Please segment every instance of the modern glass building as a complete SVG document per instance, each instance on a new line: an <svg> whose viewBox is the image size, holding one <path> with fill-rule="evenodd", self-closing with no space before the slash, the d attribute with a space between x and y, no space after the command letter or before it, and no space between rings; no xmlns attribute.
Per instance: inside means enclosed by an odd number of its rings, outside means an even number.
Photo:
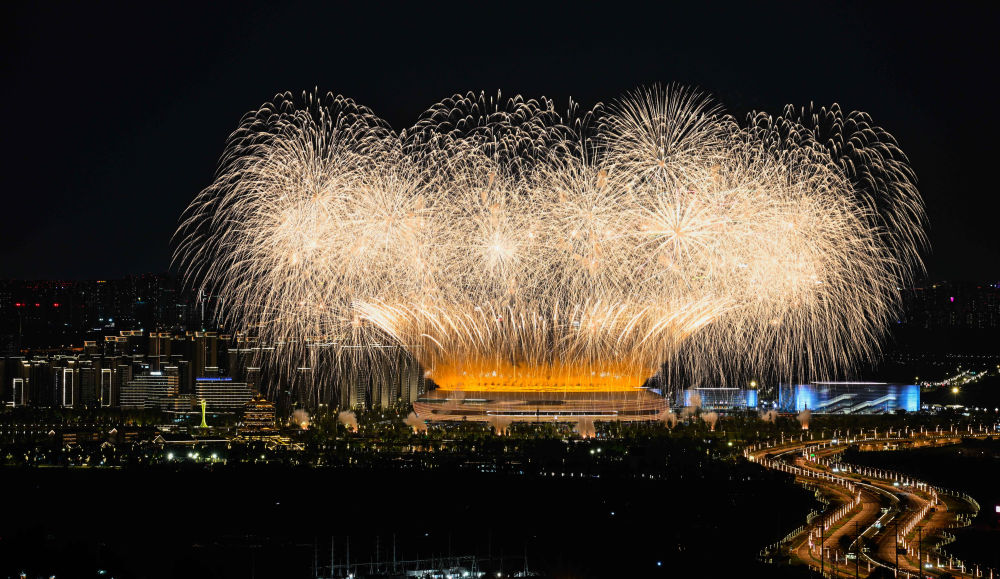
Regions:
<svg viewBox="0 0 1000 579"><path fill-rule="evenodd" d="M784 412L799 412L807 409L816 413L845 414L874 414L891 413L901 409L910 412L920 411L920 386L878 382L812 382L807 384L783 384L779 386L778 408Z"/></svg>
<svg viewBox="0 0 1000 579"><path fill-rule="evenodd" d="M727 412L755 409L757 405L757 390L753 389L709 387L679 390L676 395L676 406L681 407L700 406L704 411Z"/></svg>

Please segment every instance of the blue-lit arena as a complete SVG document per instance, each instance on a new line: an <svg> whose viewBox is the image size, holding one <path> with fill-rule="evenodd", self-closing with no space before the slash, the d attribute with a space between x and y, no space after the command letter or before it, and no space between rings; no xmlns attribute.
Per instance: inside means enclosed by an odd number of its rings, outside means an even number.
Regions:
<svg viewBox="0 0 1000 579"><path fill-rule="evenodd" d="M902 410L909 412L920 411L920 386L878 382L812 382L807 384L782 384L779 388L779 409L784 412L798 412L809 410L815 413L838 414L884 414Z"/></svg>

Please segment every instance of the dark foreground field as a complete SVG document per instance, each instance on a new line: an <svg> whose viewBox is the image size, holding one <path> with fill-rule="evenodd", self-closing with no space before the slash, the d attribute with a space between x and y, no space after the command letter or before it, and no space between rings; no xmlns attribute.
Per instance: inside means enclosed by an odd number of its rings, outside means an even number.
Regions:
<svg viewBox="0 0 1000 579"><path fill-rule="evenodd" d="M116 577L311 577L314 562L321 570L331 562L331 537L338 564L343 562L349 535L352 563L373 560L377 543L380 557L392 561L393 534L397 558L474 554L485 559L484 567L511 573L527 567L553 577L626 577L671 576L700 572L702 576L781 576L777 569L755 563L757 550L800 524L813 504L811 495L782 478L745 464L721 463L705 472L675 472L666 480L615 478L536 477L463 473L301 469L286 467L230 468L168 467L121 470L47 468L0 471L0 491L4 497L0 522L0 577L27 570L30 576L98 577L99 568Z"/></svg>

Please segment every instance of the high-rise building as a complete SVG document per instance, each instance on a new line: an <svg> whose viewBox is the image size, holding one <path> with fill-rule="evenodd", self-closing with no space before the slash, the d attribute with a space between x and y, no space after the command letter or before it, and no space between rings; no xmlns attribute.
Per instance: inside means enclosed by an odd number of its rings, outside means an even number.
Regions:
<svg viewBox="0 0 1000 579"><path fill-rule="evenodd" d="M9 406L17 407L26 406L28 402L27 390L25 382L25 378L12 378L11 395L9 402Z"/></svg>
<svg viewBox="0 0 1000 579"><path fill-rule="evenodd" d="M114 386L114 368L100 368L99 383L99 402L101 407L106 407L117 406L116 395L119 389Z"/></svg>
<svg viewBox="0 0 1000 579"><path fill-rule="evenodd" d="M412 403L426 392L426 382L422 368L403 347L386 346L373 356L389 358L392 363L384 363L384 359L373 359L369 357L362 357L342 366L338 376L337 402L343 407L364 407L379 406L384 407L400 402ZM309 403L302 399L301 403Z"/></svg>
<svg viewBox="0 0 1000 579"><path fill-rule="evenodd" d="M126 384L132 380L133 374L132 365L125 360L120 360L116 366L114 378L112 383L113 387L112 395L111 406L121 406L121 398L122 390Z"/></svg>
<svg viewBox="0 0 1000 579"><path fill-rule="evenodd" d="M95 365L92 360L80 360L78 364L77 375L77 404L87 407L92 407L97 406L99 398L97 375L99 367L95 368Z"/></svg>
<svg viewBox="0 0 1000 579"><path fill-rule="evenodd" d="M147 359L150 363L151 370L160 370L162 366L168 365L170 362L172 348L174 337L172 333L168 332L150 332L148 338L148 350Z"/></svg>
<svg viewBox="0 0 1000 579"><path fill-rule="evenodd" d="M405 351L401 349L400 372L399 380L400 384L399 401L407 404L411 404L417 400L420 396L426 393L426 381L423 368L416 360Z"/></svg>
<svg viewBox="0 0 1000 579"><path fill-rule="evenodd" d="M27 397L29 405L44 407L52 407L56 401L55 390L53 386L54 377L51 365L47 359L34 359L22 361L21 376L25 381L28 392Z"/></svg>
<svg viewBox="0 0 1000 579"><path fill-rule="evenodd" d="M191 355L187 358L191 360L193 373L197 377L204 376L206 367L218 367L218 334L214 332L196 331L187 333L190 348L192 348Z"/></svg>
<svg viewBox="0 0 1000 579"><path fill-rule="evenodd" d="M234 382L231 377L200 377L196 379L194 398L198 401L205 400L208 410L218 412L230 412L242 410L253 395L248 385L244 382Z"/></svg>
<svg viewBox="0 0 1000 579"><path fill-rule="evenodd" d="M135 376L121 388L120 405L121 409L160 409L167 399L178 397L178 376L164 371L151 371L147 374Z"/></svg>

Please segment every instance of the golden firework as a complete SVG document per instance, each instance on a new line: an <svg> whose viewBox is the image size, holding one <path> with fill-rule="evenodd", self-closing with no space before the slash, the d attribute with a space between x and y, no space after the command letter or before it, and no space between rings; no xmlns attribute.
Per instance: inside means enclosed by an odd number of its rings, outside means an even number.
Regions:
<svg viewBox="0 0 1000 579"><path fill-rule="evenodd" d="M877 350L878 340L898 304L898 290L921 266L923 207L906 160L890 136L860 113L787 109L779 118L755 113L743 127L702 94L687 89L653 87L583 113L573 104L568 115L557 114L552 102L461 94L432 106L413 127L396 133L369 110L343 97L283 94L247 116L228 141L215 182L195 198L182 219L175 258L190 281L221 304L221 322L229 328L257 335L279 367L324 367L333 372L364 357L373 367L390 368L398 359L382 353L393 344L407 349L441 389L629 391L663 369L684 371L687 380L724 379L734 372L794 376L834 374Z"/></svg>

